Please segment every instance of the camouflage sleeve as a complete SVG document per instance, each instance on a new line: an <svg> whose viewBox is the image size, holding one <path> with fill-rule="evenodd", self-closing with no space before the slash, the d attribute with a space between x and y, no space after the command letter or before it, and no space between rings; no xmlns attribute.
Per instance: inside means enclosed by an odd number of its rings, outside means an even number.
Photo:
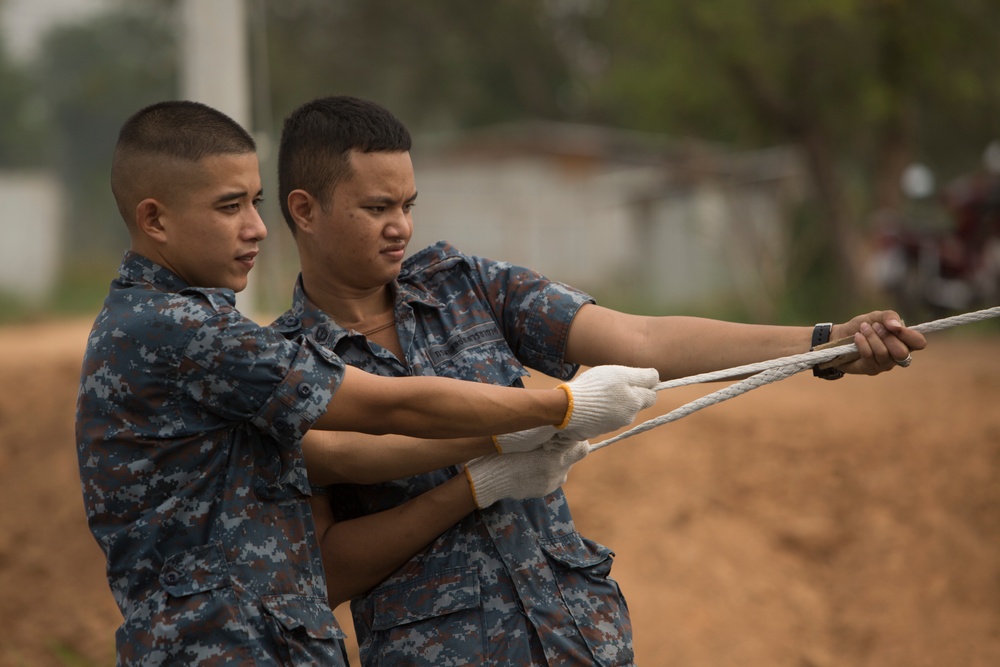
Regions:
<svg viewBox="0 0 1000 667"><path fill-rule="evenodd" d="M565 351L570 325L580 307L595 300L589 295L568 285L550 280L536 271L508 263L473 257L476 264L478 276L492 305L495 315L503 328L504 336L517 357L525 365L557 378L566 379L574 375L579 366L564 362Z"/></svg>
<svg viewBox="0 0 1000 667"><path fill-rule="evenodd" d="M324 412L343 378L344 364L337 356L303 338L288 340L270 328L258 326L234 310L206 320L188 342L180 372L186 376L185 386L207 409L231 421L249 421L281 442L297 441Z"/></svg>

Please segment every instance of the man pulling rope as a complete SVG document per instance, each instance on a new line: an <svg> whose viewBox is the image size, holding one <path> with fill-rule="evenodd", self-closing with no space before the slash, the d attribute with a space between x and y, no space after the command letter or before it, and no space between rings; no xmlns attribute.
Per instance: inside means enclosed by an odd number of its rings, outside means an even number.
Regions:
<svg viewBox="0 0 1000 667"><path fill-rule="evenodd" d="M654 391L751 375L745 379L686 404L666 414L646 421L622 433L600 442L591 445L591 452L664 424L678 420L701 409L724 401L764 385L784 379L809 368L828 368L848 362L858 358L859 350L850 337L815 346L810 352L662 382L654 386ZM911 328L924 334L931 333L969 323L1000 317L1000 305L990 308L915 325ZM894 360L899 367L909 367L912 361L912 354L908 354L903 360Z"/></svg>

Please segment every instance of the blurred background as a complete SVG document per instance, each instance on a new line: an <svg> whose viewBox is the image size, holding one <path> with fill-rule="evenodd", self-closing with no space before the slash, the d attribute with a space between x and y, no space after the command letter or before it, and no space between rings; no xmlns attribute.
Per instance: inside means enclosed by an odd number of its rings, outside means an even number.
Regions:
<svg viewBox="0 0 1000 667"><path fill-rule="evenodd" d="M443 238L471 253L526 265L593 293L602 304L637 313L680 313L756 322L799 324L842 320L871 307L894 307L911 323L1000 304L1000 6L996 0L493 0L0 0L0 667L102 667L113 663L113 631L122 622L104 577L104 558L85 525L74 442L75 402L83 345L129 240L108 187L110 162L119 127L137 109L163 99L197 99L230 114L258 137L269 236L239 307L263 324L287 307L297 269L295 249L277 203L275 149L284 116L313 97L345 93L380 101L409 125L419 194L411 252ZM1000 329L997 320L935 336L907 370L827 384L801 375L615 446L577 465L566 488L580 531L618 551L614 573L630 602L639 664L762 667L993 667L1000 662ZM708 392L699 387L667 392L654 408L661 413ZM350 619L343 605L335 611L350 636Z"/></svg>
<svg viewBox="0 0 1000 667"><path fill-rule="evenodd" d="M259 138L270 237L241 307L251 314L283 311L296 273L296 255L277 205L274 150L284 115L310 98L347 93L376 100L395 112L412 130L419 200L413 249L446 238L469 252L527 265L593 292L605 303L640 312L678 311L768 322L841 318L873 303L902 308L912 322L997 301L1000 139L1000 5L989 0L951 2L880 0L714 0L703 2L548 0L390 2L386 0L0 0L0 319L18 321L58 314L95 314L128 240L107 186L111 154L121 122L143 105L168 98L199 99L231 114Z"/></svg>

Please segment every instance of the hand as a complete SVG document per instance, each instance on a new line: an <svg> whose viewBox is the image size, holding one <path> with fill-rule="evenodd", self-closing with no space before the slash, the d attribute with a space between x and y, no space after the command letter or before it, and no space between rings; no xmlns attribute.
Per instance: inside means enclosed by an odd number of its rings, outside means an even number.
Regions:
<svg viewBox="0 0 1000 667"><path fill-rule="evenodd" d="M560 431L561 435L573 440L586 440L627 425L634 421L639 411L652 406L656 399L656 394L652 388L659 382L659 372L654 368L635 368L623 366L606 365L592 368L570 383L561 385L570 396L570 412Z"/></svg>
<svg viewBox="0 0 1000 667"><path fill-rule="evenodd" d="M841 338L851 336L858 349L858 357L835 367L847 373L873 375L891 370L910 357L912 351L921 350L926 347L926 339L921 333L905 327L902 320L895 311L874 311L858 316L846 323L834 326L831 338Z"/></svg>
<svg viewBox="0 0 1000 667"><path fill-rule="evenodd" d="M527 452L502 455L491 454L470 461L465 469L477 508L483 509L504 498L521 499L540 497L550 494L565 483L570 467L589 453L590 445L585 441L570 442L558 439L555 444Z"/></svg>
<svg viewBox="0 0 1000 667"><path fill-rule="evenodd" d="M509 454L530 452L542 448L553 450L566 449L573 445L576 441L569 438L553 426L544 426L492 437L494 444L499 454Z"/></svg>
<svg viewBox="0 0 1000 667"><path fill-rule="evenodd" d="M655 393L651 388L660 380L656 369L644 369L621 366L597 366L580 375L576 380L561 386L570 398L570 407L564 427L545 426L494 436L494 443L499 454L527 452L538 448L558 434L572 440L585 440L630 424L635 418L639 410L649 407L655 402Z"/></svg>

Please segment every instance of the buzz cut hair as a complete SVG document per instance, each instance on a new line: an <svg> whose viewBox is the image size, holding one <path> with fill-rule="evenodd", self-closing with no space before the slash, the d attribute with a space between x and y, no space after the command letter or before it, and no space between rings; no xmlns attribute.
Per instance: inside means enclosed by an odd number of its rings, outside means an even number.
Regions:
<svg viewBox="0 0 1000 667"><path fill-rule="evenodd" d="M389 111L375 102L349 96L331 96L313 100L295 109L284 121L278 152L278 178L279 202L283 216L294 236L296 226L288 208L288 194L294 190L301 189L311 194L323 204L329 201L337 184L351 175L350 152L409 152L412 144L411 135L403 123Z"/></svg>
<svg viewBox="0 0 1000 667"><path fill-rule="evenodd" d="M112 161L111 174L111 188L123 218L129 223L128 209L135 203L131 201L146 175L139 165L151 159L170 159L195 162L210 156L225 155L240 155L256 152L256 143L250 134L238 123L224 113L199 102L181 100L159 102L142 108L127 119L121 128Z"/></svg>

